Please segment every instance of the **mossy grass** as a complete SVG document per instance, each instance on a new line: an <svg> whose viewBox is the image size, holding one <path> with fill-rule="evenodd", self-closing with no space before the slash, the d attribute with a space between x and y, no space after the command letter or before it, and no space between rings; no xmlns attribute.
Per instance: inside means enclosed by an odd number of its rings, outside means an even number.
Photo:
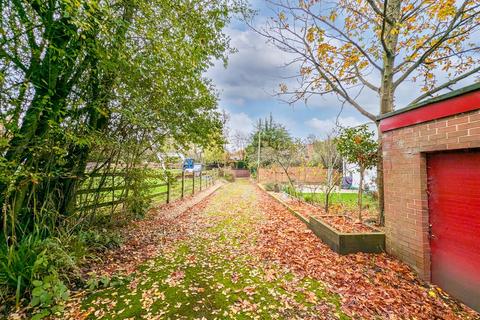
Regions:
<svg viewBox="0 0 480 320"><path fill-rule="evenodd" d="M208 223L191 237L185 240L179 241L167 249L162 254L142 265L137 272L119 283L92 293L83 301L82 308L91 311L89 318L120 319L132 318L191 319L297 319L316 316L318 304L328 305L338 319L348 319L340 310L339 297L328 291L322 283L310 278L301 277L273 263L261 260L244 248L256 244L255 227L264 216L255 207L256 197L252 187L243 182L238 182L233 186L227 186L223 192L216 194L207 207L201 214ZM233 201L237 201L236 207L231 207Z"/></svg>

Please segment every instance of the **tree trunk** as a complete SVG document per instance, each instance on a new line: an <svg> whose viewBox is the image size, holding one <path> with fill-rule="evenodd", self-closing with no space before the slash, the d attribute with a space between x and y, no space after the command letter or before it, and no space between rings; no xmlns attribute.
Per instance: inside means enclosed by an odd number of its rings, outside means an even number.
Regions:
<svg viewBox="0 0 480 320"><path fill-rule="evenodd" d="M378 129L378 152L377 175L377 180L378 202L379 207L378 218L378 223L383 227L385 219L384 212L384 182L383 159L382 135L379 127Z"/></svg>
<svg viewBox="0 0 480 320"><path fill-rule="evenodd" d="M382 78L380 90L381 103L380 106L380 115L381 115L394 111L394 94L395 90L394 85L394 78L395 56L396 48L398 40L398 35L396 32L392 32L393 25L391 25L387 22L385 22L385 42L386 50L384 50L383 61L384 68L381 76ZM379 147L378 152L377 175L378 200L379 208L379 222L382 226L384 222L384 193L383 170L382 138L378 122L377 125L378 139ZM387 5L387 16L393 21L398 21L401 16L401 0L390 0Z"/></svg>
<svg viewBox="0 0 480 320"><path fill-rule="evenodd" d="M325 194L325 209L326 213L328 213L329 207L329 197L331 192L333 188L332 183L333 185L333 169L330 167L328 167L327 170L327 176Z"/></svg>
<svg viewBox="0 0 480 320"><path fill-rule="evenodd" d="M330 192L326 192L325 195L325 208L324 208L326 213L328 213L329 209L329 200Z"/></svg>
<svg viewBox="0 0 480 320"><path fill-rule="evenodd" d="M360 179L358 197L358 204L359 210L358 219L361 224L362 221L362 203L363 191L363 187L364 173L365 169L362 167L360 167Z"/></svg>

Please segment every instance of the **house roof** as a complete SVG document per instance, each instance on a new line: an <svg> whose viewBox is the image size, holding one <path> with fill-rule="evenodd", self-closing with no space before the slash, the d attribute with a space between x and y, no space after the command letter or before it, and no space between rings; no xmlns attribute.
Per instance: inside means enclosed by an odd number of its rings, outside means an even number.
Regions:
<svg viewBox="0 0 480 320"><path fill-rule="evenodd" d="M400 109L381 115L377 117L377 121L397 115L431 104L439 102L453 98L467 93L475 91L480 90L480 82L479 82L447 93L436 97L421 101L417 103L409 105L407 107Z"/></svg>

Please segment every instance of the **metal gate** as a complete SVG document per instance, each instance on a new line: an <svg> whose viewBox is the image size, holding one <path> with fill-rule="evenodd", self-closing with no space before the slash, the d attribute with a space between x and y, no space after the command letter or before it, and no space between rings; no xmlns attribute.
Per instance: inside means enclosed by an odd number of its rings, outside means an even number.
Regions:
<svg viewBox="0 0 480 320"><path fill-rule="evenodd" d="M432 282L473 308L480 311L480 151L463 152L447 152L428 155L427 162L428 192L428 199L430 227L431 263Z"/></svg>

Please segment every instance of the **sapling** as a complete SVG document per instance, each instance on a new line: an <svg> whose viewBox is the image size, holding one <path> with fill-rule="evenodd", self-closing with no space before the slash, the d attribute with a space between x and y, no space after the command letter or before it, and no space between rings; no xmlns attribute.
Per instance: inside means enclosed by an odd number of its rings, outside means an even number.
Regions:
<svg viewBox="0 0 480 320"><path fill-rule="evenodd" d="M349 162L358 165L360 175L360 179L358 197L358 222L362 223L362 202L364 175L366 170L373 168L377 164L378 156L378 144L374 136L374 133L370 131L366 125L362 125L354 128L342 128L337 139L337 148L341 155Z"/></svg>

